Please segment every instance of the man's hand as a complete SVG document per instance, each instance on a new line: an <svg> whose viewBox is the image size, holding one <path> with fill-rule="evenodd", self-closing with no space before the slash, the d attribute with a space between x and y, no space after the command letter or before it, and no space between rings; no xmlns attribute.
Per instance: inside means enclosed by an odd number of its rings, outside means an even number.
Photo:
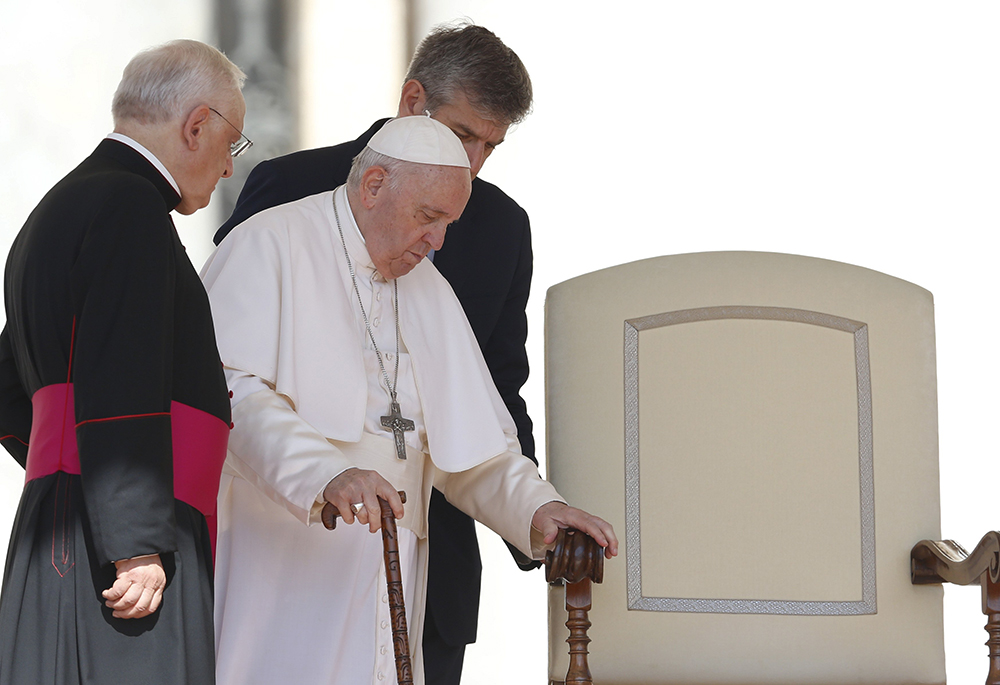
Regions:
<svg viewBox="0 0 1000 685"><path fill-rule="evenodd" d="M158 553L115 562L117 577L113 585L102 593L108 607L113 609L113 617L122 619L141 618L154 613L160 605L166 582L166 575Z"/></svg>
<svg viewBox="0 0 1000 685"><path fill-rule="evenodd" d="M544 542L548 545L555 541L560 529L574 528L588 534L604 549L606 558L610 559L618 554L618 541L611 524L598 517L560 502L553 501L541 506L535 513L532 519L532 526L541 532L544 536Z"/></svg>
<svg viewBox="0 0 1000 685"><path fill-rule="evenodd" d="M381 527L380 507L378 497L385 499L389 504L396 518L401 519L404 513L403 505L395 488L376 471L352 468L345 471L332 480L326 487L323 494L324 500L337 508L344 522L349 525L354 523L355 517L360 524L368 524L371 533L377 532ZM364 506L357 510L352 506L361 502Z"/></svg>

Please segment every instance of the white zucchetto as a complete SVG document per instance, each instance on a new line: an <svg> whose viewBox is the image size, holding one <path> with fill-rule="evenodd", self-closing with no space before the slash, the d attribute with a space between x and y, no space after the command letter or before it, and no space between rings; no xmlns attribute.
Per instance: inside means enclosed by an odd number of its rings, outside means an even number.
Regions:
<svg viewBox="0 0 1000 685"><path fill-rule="evenodd" d="M460 140L449 128L428 116L415 115L388 120L366 145L376 152L398 160L424 164L470 168L469 158Z"/></svg>

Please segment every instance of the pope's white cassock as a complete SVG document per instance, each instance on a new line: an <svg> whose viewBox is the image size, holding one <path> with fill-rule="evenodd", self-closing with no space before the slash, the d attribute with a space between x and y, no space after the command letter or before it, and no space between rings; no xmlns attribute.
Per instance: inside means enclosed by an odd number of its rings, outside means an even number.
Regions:
<svg viewBox="0 0 1000 685"><path fill-rule="evenodd" d="M216 564L216 622L219 684L317 683L347 685L396 681L380 536L357 524L328 531L319 522L323 490L330 480L350 467L375 469L408 498L398 534L415 682L423 682L421 649L427 551L426 518L432 485L441 490L452 504L484 523L534 559L543 554L541 536L529 525L534 511L546 502L563 500L520 452L514 425L492 381L472 331L451 288L428 259L398 280L399 331L398 396L403 416L415 420L416 430L405 433L407 460L397 460L391 433L381 426L380 417L389 413L389 395L354 292L334 212L334 202L372 331L391 379L397 362L393 286L375 270L342 188L258 213L233 231L206 264L203 275L211 300L221 354L234 397L233 430L219 498L219 533Z"/></svg>

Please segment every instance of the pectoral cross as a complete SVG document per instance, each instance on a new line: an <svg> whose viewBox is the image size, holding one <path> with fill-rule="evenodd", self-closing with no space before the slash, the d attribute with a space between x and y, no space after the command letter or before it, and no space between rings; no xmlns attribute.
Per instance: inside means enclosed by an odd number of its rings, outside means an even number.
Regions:
<svg viewBox="0 0 1000 685"><path fill-rule="evenodd" d="M380 417L382 426L391 429L393 432L397 458L401 460L406 460L406 451L404 439L404 432L414 430L415 426L413 421L402 416L398 402L392 400L389 415Z"/></svg>

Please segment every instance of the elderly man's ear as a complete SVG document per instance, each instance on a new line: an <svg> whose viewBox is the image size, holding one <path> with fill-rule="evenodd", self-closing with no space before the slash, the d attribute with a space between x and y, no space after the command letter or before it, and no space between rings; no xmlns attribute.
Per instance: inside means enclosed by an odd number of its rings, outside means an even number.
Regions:
<svg viewBox="0 0 1000 685"><path fill-rule="evenodd" d="M360 186L360 193L363 206L367 209L371 209L375 206L379 192L386 186L387 180L387 173L382 167L376 166L368 168L362 175Z"/></svg>
<svg viewBox="0 0 1000 685"><path fill-rule="evenodd" d="M426 107L426 92L422 84L413 78L402 85L398 117L424 114Z"/></svg>
<svg viewBox="0 0 1000 685"><path fill-rule="evenodd" d="M192 110L184 122L182 129L182 137L188 149L195 152L199 147L207 126L211 113L210 108L206 105L200 105Z"/></svg>

